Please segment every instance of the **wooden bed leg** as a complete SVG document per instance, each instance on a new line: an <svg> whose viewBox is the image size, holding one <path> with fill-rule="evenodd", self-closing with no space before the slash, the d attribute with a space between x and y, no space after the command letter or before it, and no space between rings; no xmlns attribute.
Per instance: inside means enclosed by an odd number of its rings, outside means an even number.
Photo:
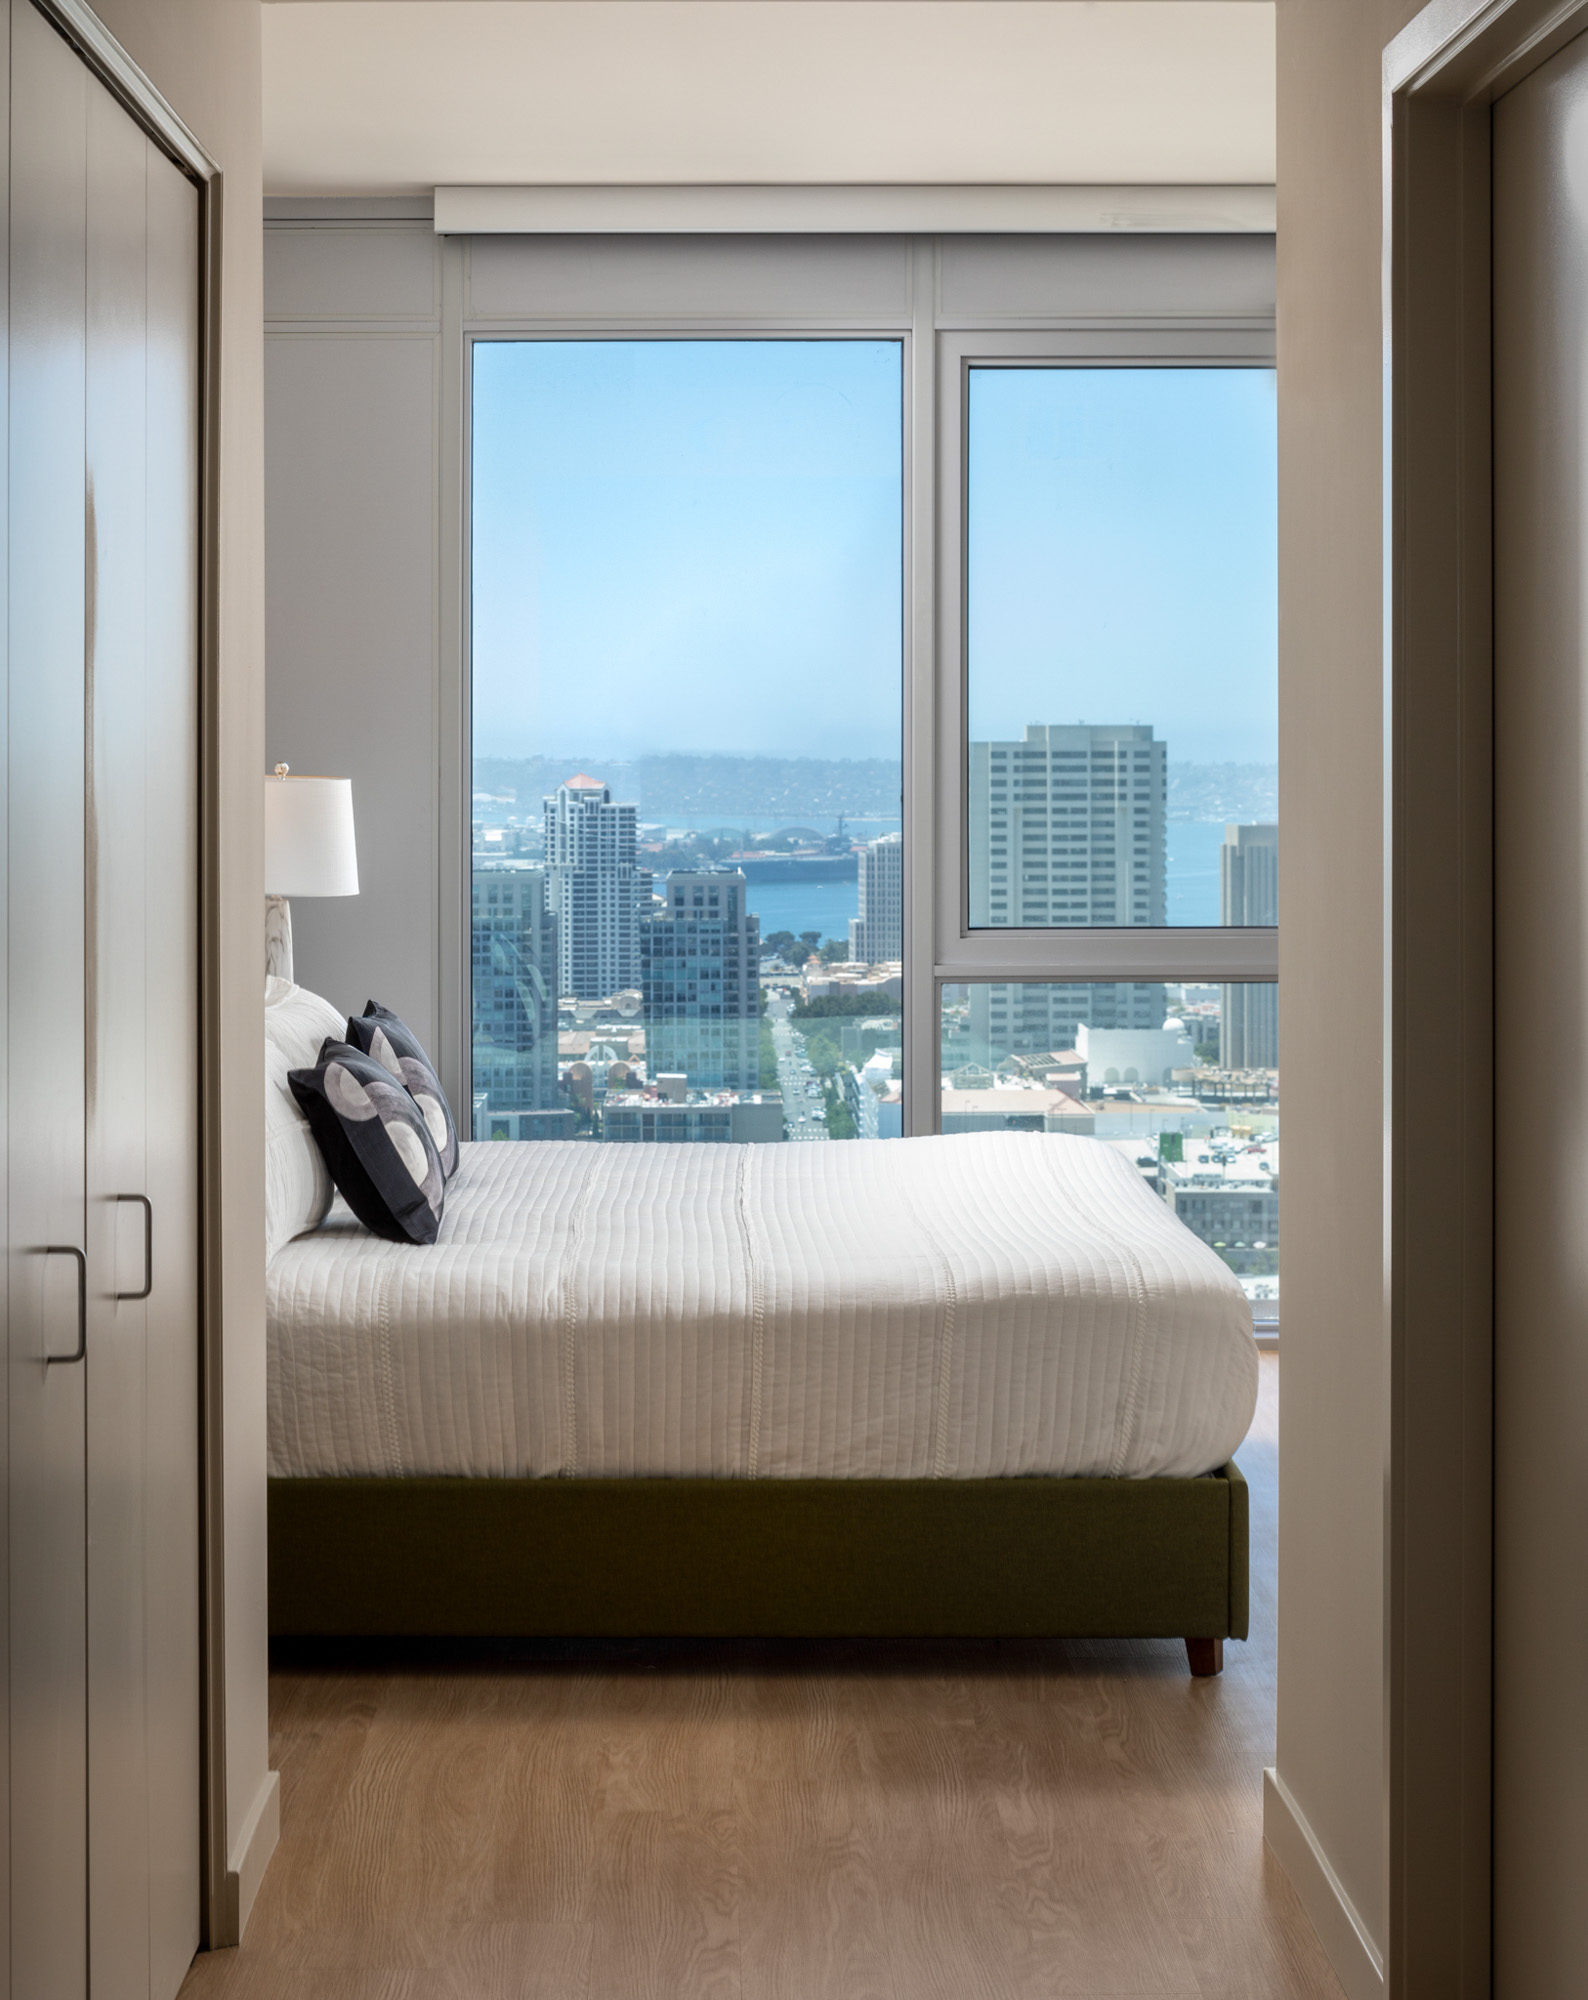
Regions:
<svg viewBox="0 0 1588 2000"><path fill-rule="evenodd" d="M1192 1677L1211 1677L1220 1674L1223 1666L1223 1642L1222 1638L1188 1637L1185 1641L1190 1671Z"/></svg>

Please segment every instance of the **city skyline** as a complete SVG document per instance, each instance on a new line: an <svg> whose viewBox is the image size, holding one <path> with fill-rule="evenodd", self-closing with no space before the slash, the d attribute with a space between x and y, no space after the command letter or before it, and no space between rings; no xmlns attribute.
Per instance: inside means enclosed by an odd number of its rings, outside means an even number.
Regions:
<svg viewBox="0 0 1588 2000"><path fill-rule="evenodd" d="M807 970L793 990L775 978L764 1013L756 885L734 864L670 868L657 879L635 865L634 808L584 772L543 799L546 841L564 858L555 866L517 852L477 856L473 890L474 1137L655 1145L894 1138L903 1133L901 965L876 958L902 934L903 844L898 833L856 844L851 957L863 949L871 963ZM1279 1228L1276 988L1271 983L1171 990L1159 982L975 982L942 992L941 1131L1020 1130L1085 1136L1125 1148L1156 1195L1231 1267L1254 1302L1275 1299ZM972 848L981 850L984 905L1002 884L1010 916L1113 921L1122 905L1138 920L1163 902L1164 747L1147 727L1032 726L1016 741L974 745ZM637 912L639 989L586 996L555 992L560 926L551 906L556 874L584 875L586 922L609 930ZM1219 859L1224 922L1272 922L1277 915L1277 824L1226 823ZM613 943L587 936L593 963L615 963Z"/></svg>

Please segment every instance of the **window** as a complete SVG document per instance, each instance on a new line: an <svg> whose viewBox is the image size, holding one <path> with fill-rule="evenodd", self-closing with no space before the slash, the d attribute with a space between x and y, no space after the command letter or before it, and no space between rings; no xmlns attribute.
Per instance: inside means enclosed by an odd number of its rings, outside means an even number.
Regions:
<svg viewBox="0 0 1588 2000"><path fill-rule="evenodd" d="M471 497L467 657L472 806L457 878L469 884L476 1130L668 1143L972 1130L991 1090L1060 1093L1082 1106L1069 1116L1277 1153L1277 809L1272 239L1131 237L494 239L448 245ZM1270 1284L1277 1176L1222 1161L1269 1206L1237 1242L1198 1191L1212 1246L1235 1244L1254 1286ZM1137 1061L1060 1061L1102 1037L1170 1038L1180 1058L1154 1078ZM1006 1116L1043 1128L1049 1108L1013 1103Z"/></svg>
<svg viewBox="0 0 1588 2000"><path fill-rule="evenodd" d="M902 949L899 880L902 698L902 353L898 340L609 340L479 342L473 356L473 1091L477 1131L517 1114L547 1136L616 1141L825 1141L901 1129L896 1089L890 1122L876 1051L901 1049ZM851 1043L860 1029L872 1067L857 1092Z"/></svg>
<svg viewBox="0 0 1588 2000"><path fill-rule="evenodd" d="M1105 1141L1121 1151L1148 1185L1234 1271L1260 1320L1277 1314L1279 1221L1277 986L1272 983L1083 982L999 984L985 981L941 986L941 1129L945 1134L999 1130L1058 1132Z"/></svg>
<svg viewBox="0 0 1588 2000"><path fill-rule="evenodd" d="M1277 754L1275 416L1273 375L1269 369L975 365L967 370L966 534L969 922L971 926L1273 925L1277 920ZM1006 862L1010 838L1021 843L1021 871Z"/></svg>

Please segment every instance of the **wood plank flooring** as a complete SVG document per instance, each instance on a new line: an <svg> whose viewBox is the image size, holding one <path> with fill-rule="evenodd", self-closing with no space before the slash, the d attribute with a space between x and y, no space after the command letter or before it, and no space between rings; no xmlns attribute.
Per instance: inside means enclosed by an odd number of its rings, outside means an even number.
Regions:
<svg viewBox="0 0 1588 2000"><path fill-rule="evenodd" d="M1340 1988L1260 1833L1261 1767L1273 1759L1276 1357L1265 1354L1259 1419L1240 1455L1253 1496L1253 1639L1228 1646L1223 1676L1193 1682L1179 1643L629 1645L290 1665L272 1674L272 1751L283 1785L283 1834L242 1948L199 1959L182 2000L954 2000L1186 1995L1205 2000L1340 2000Z"/></svg>

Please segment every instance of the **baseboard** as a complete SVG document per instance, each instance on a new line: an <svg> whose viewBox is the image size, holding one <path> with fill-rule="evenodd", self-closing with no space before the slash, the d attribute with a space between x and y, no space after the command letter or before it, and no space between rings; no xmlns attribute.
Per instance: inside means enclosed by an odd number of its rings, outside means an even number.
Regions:
<svg viewBox="0 0 1588 2000"><path fill-rule="evenodd" d="M228 1864L225 1880L226 1913L228 1925L227 1943L240 1944L266 1869L277 1844L280 1830L280 1795L279 1772L268 1771L248 1812Z"/></svg>
<svg viewBox="0 0 1588 2000"><path fill-rule="evenodd" d="M1291 1882L1349 2000L1384 2000L1386 1989L1381 1956L1306 1819L1276 1772L1271 1768L1264 1771L1264 1838Z"/></svg>

